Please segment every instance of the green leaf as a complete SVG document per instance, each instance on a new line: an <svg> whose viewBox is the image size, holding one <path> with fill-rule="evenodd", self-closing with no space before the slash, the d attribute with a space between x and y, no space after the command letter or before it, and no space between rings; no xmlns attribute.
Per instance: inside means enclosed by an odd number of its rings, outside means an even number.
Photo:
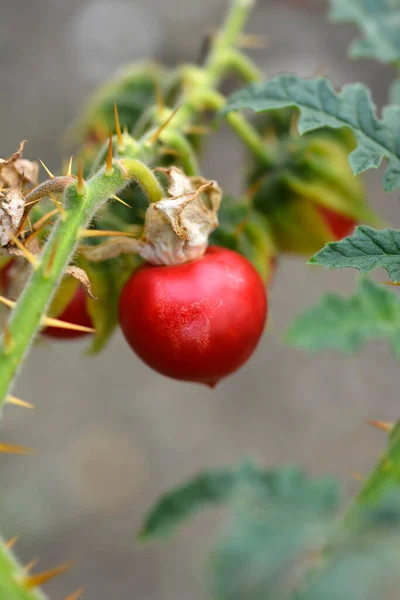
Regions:
<svg viewBox="0 0 400 600"><path fill-rule="evenodd" d="M299 129L300 134L323 127L339 128L346 127L350 128L356 138L357 148L349 155L349 161L354 173L358 174L369 169L379 167L383 158L387 159L389 164L383 179L383 184L386 191L392 191L400 186L400 147L398 143L400 136L400 106L389 106L384 109L382 119L376 118L376 109L368 89L361 84L346 85L341 92L337 93L328 79L324 78L303 79L293 75L280 75L265 82L253 83L235 93L229 98L222 114L243 109L251 109L257 112L293 106L300 110Z"/></svg>
<svg viewBox="0 0 400 600"><path fill-rule="evenodd" d="M330 19L335 22L354 23L360 30L362 38L354 41L350 48L350 56L357 58L375 58L384 63L394 63L400 60L400 0L331 0Z"/></svg>
<svg viewBox="0 0 400 600"><path fill-rule="evenodd" d="M311 481L302 470L295 468L282 468L265 474L259 485L242 490L235 495L232 507L232 518L225 533L211 555L211 568L210 577L211 597L223 600L286 600L293 583L293 567L299 558L316 549L331 529L339 501L338 486L333 480L324 479Z"/></svg>
<svg viewBox="0 0 400 600"><path fill-rule="evenodd" d="M238 485L257 476L260 471L257 467L247 462L237 467L203 472L187 482L162 496L146 517L144 525L138 536L143 540L160 537L166 537L173 534L179 525L202 509L218 505L226 501Z"/></svg>
<svg viewBox="0 0 400 600"><path fill-rule="evenodd" d="M89 354L95 354L101 351L109 340L118 323L118 310L119 298L123 287L129 276L138 265L139 261L136 256L123 255L117 258L106 260L102 262L91 262L79 256L79 264L87 273L91 282L93 293L97 300L88 300L87 307L96 331L93 337L93 341L89 350Z"/></svg>
<svg viewBox="0 0 400 600"><path fill-rule="evenodd" d="M395 597L387 593L398 588L399 578L399 555L398 551L400 530L400 495L397 487L392 487L372 506L359 507L361 518L356 529L348 529L335 539L326 554L327 560L306 578L306 584L293 594L292 600L363 600L372 600Z"/></svg>
<svg viewBox="0 0 400 600"><path fill-rule="evenodd" d="M335 350L347 354L352 354L359 350L366 341L376 339L384 339L388 341L396 357L400 359L400 299L393 291L368 279L361 279L357 293L347 299L335 294L328 293L324 295L318 304L297 317L287 333L287 341L297 347L312 352L317 352L329 349Z"/></svg>
<svg viewBox="0 0 400 600"><path fill-rule="evenodd" d="M364 274L381 267L385 269L394 282L400 282L400 231L392 229L378 230L364 225L356 228L352 235L337 242L330 242L310 259L310 263L330 269L354 267Z"/></svg>

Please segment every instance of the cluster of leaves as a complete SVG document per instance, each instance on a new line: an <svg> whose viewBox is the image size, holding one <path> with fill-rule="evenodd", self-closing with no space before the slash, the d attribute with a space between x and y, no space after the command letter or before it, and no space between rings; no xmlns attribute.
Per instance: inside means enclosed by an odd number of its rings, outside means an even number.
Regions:
<svg viewBox="0 0 400 600"><path fill-rule="evenodd" d="M382 117L378 118L369 90L363 84L349 84L338 93L327 78L321 77L305 79L292 75L280 75L264 82L254 83L233 94L223 112L248 109L267 115L292 110L298 111L298 133L307 135L322 128L351 132L357 144L348 157L353 173L357 175L369 169L379 167L384 158L388 164L383 177L383 187L387 192L400 188L400 104L393 103L383 109ZM326 294L319 303L297 319L288 332L288 340L298 347L312 351L332 349L347 353L355 352L369 339L388 339L396 356L400 356L396 338L399 330L400 300L395 292L364 278L360 283L357 291L351 298L343 298L335 294ZM381 61L398 64L400 56L400 38L399 34L400 4L395 0L332 0L331 18L337 21L355 22L363 32L363 39L356 42L351 49L351 55L374 57ZM400 281L400 232L392 229L379 230L361 225L351 235L338 242L330 242L310 259L310 263L328 268L356 268L364 275L378 268L385 268L394 285Z"/></svg>
<svg viewBox="0 0 400 600"><path fill-rule="evenodd" d="M140 535L147 540L172 535L180 525L201 510L222 506L227 510L228 517L222 534L211 552L208 581L212 596L224 600L267 600L310 600L321 599L364 600L380 598L397 582L399 562L397 548L400 531L399 494L393 490L377 503L373 503L358 513L352 528L340 529L336 517L340 502L340 490L335 480L325 478L313 480L297 467L268 471L255 464L247 462L236 467L205 472L165 495L150 512Z"/></svg>

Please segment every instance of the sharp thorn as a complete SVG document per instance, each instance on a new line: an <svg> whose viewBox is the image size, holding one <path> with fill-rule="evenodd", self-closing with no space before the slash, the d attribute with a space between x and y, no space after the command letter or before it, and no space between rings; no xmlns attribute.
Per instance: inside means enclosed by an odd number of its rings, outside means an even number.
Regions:
<svg viewBox="0 0 400 600"><path fill-rule="evenodd" d="M82 595L84 591L84 589L82 588L80 588L73 593L64 599L67 600L78 600Z"/></svg>
<svg viewBox="0 0 400 600"><path fill-rule="evenodd" d="M107 176L111 176L113 173L113 142L112 135L110 132L108 150L106 163L105 174Z"/></svg>
<svg viewBox="0 0 400 600"><path fill-rule="evenodd" d="M25 579L25 586L29 588L34 588L42 585L64 573L71 569L72 565L71 563L67 563L52 569L30 576Z"/></svg>
<svg viewBox="0 0 400 600"><path fill-rule="evenodd" d="M268 47L269 43L268 39L264 36L257 35L251 34L242 34L239 38L239 46L244 49L264 49Z"/></svg>
<svg viewBox="0 0 400 600"><path fill-rule="evenodd" d="M11 236L12 241L21 251L26 259L32 266L34 268L38 268L36 267L40 264L37 258L28 250L16 236Z"/></svg>
<svg viewBox="0 0 400 600"><path fill-rule="evenodd" d="M11 550L17 542L19 540L19 536L14 536L5 542L5 547L9 550Z"/></svg>
<svg viewBox="0 0 400 600"><path fill-rule="evenodd" d="M155 92L157 107L159 114L162 114L165 108L165 105L162 93L160 86L157 81L156 83L155 81Z"/></svg>
<svg viewBox="0 0 400 600"><path fill-rule="evenodd" d="M53 173L49 170L43 162L43 161L39 159L39 161L44 169L48 175L50 179L54 179L55 177Z"/></svg>
<svg viewBox="0 0 400 600"><path fill-rule="evenodd" d="M359 481L363 481L365 480L365 476L357 472L352 472L351 474L352 478L357 480Z"/></svg>
<svg viewBox="0 0 400 600"><path fill-rule="evenodd" d="M25 447L17 445L12 444L0 443L0 453L12 454L25 455L29 455L35 453L32 449Z"/></svg>
<svg viewBox="0 0 400 600"><path fill-rule="evenodd" d="M82 163L83 162L79 161L78 166L78 176L77 189L77 193L82 196L85 192L86 187L85 182L83 176L83 170Z"/></svg>
<svg viewBox="0 0 400 600"><path fill-rule="evenodd" d="M95 333L96 330L92 328L71 323L57 319L48 317L44 317L42 320L42 325L46 327L53 327L89 333Z"/></svg>
<svg viewBox="0 0 400 600"><path fill-rule="evenodd" d="M25 408L33 409L34 405L28 402L18 398L12 395L8 395L6 399L7 404L11 404Z"/></svg>
<svg viewBox="0 0 400 600"><path fill-rule="evenodd" d="M206 135L212 133L212 128L207 126L202 125L198 125L192 124L194 125L188 125L183 128L183 132L186 134L191 135L191 134L196 135Z"/></svg>
<svg viewBox="0 0 400 600"><path fill-rule="evenodd" d="M65 215L65 211L63 206L61 202L58 200L54 194L50 193L49 196L51 200L58 209L61 214L64 215Z"/></svg>
<svg viewBox="0 0 400 600"><path fill-rule="evenodd" d="M24 570L28 573L36 566L39 561L39 559L37 558L35 558L25 565Z"/></svg>
<svg viewBox="0 0 400 600"><path fill-rule="evenodd" d="M4 350L5 354L8 354L13 350L14 346L14 342L8 323L6 322L3 327L4 343ZM8 305L3 302L3 304Z"/></svg>
<svg viewBox="0 0 400 600"><path fill-rule="evenodd" d="M66 176L72 176L72 169L73 159L73 155L71 155L69 162L67 171Z"/></svg>
<svg viewBox="0 0 400 600"><path fill-rule="evenodd" d="M182 153L177 150L176 149L164 146L160 149L159 153L163 155L171 155L179 157L183 156L182 155Z"/></svg>
<svg viewBox="0 0 400 600"><path fill-rule="evenodd" d="M381 430L387 433L389 433L393 430L394 426L394 423L389 422L385 422L377 420L367 420L367 423L372 426Z"/></svg>
<svg viewBox="0 0 400 600"><path fill-rule="evenodd" d="M55 208L44 215L34 223L33 228L34 231L36 231L42 227L47 221L57 214L58 214L59 210L58 208Z"/></svg>
<svg viewBox="0 0 400 600"><path fill-rule="evenodd" d="M1 303L9 308L13 308L15 304L15 302L4 297L5 296L0 296L0 303Z"/></svg>
<svg viewBox="0 0 400 600"><path fill-rule="evenodd" d="M113 199L117 201L127 207L131 209L132 207L127 203L117 196L115 195L113 195L112 198Z"/></svg>
<svg viewBox="0 0 400 600"><path fill-rule="evenodd" d="M114 103L114 110L115 126L117 138L117 147L119 151L122 151L124 146L123 140L120 123L119 118L117 104L115 100Z"/></svg>
<svg viewBox="0 0 400 600"><path fill-rule="evenodd" d="M58 243L54 243L53 247L52 247L49 259L44 271L43 275L46 279L50 276L54 263L55 258L58 247Z"/></svg>
<svg viewBox="0 0 400 600"><path fill-rule="evenodd" d="M170 115L162 125L153 133L149 139L150 144L153 144L159 137L164 130L175 116L180 109L181 105L177 106Z"/></svg>
<svg viewBox="0 0 400 600"><path fill-rule="evenodd" d="M136 237L137 234L133 232L115 231L104 230L86 229L82 229L79 235L80 238L93 237Z"/></svg>

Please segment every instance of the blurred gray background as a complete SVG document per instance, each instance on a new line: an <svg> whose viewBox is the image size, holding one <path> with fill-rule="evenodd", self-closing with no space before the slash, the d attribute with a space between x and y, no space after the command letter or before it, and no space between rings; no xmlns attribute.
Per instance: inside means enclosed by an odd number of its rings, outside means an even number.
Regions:
<svg viewBox="0 0 400 600"><path fill-rule="evenodd" d="M383 344L370 345L353 360L328 354L314 359L282 344L282 332L294 316L328 289L351 293L355 284L355 272L326 272L306 266L303 259L282 259L270 297L270 325L256 354L238 374L223 382L213 391L201 386L176 383L153 373L131 353L119 332L101 357L83 358L85 343L39 344L32 353L17 386L15 394L36 404L35 411L7 407L1 426L1 440L31 446L38 452L32 457L1 456L0 529L5 536L21 535L16 551L25 562L39 556L42 569L73 559L74 569L46 587L52 598L59 600L83 584L87 600L124 600L130 598L153 600L205 599L202 583L204 556L220 516L201 516L168 545L139 546L133 537L147 508L161 492L202 468L232 463L245 456L256 456L265 466L283 462L301 462L313 473L339 474L350 492L358 487L350 472L367 473L385 443L384 435L366 426L366 418L396 419L399 415L398 366ZM68 150L60 145L61 136L90 92L122 63L154 55L168 64L197 58L203 35L218 26L229 0L68 0L0 0L1 157L10 155L23 137L28 139L27 158L41 158L55 170ZM310 0L259 0L247 31L268 37L268 49L252 52L269 76L285 70L307 76L323 71L338 85L358 79L371 86L378 106L385 102L392 71L372 61L349 62L345 50L356 33L352 27L328 25L326 18L327 3ZM203 171L233 193L239 189L241 149L227 129L208 144ZM400 225L399 195L383 195L378 172L366 177L371 203L396 226Z"/></svg>

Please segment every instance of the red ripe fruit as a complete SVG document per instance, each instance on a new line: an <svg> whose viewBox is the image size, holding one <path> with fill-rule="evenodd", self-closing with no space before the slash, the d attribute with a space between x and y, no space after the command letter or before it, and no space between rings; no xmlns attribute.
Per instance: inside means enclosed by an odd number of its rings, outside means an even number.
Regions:
<svg viewBox="0 0 400 600"><path fill-rule="evenodd" d="M87 309L87 294L83 287L79 286L76 291L72 299L63 311L57 317L57 319L76 325L88 327L93 327L92 321ZM90 334L87 332L79 331L55 327L47 327L40 332L46 336L59 339L75 339Z"/></svg>
<svg viewBox="0 0 400 600"><path fill-rule="evenodd" d="M331 231L334 237L337 241L351 234L353 230L357 224L352 218L340 214L323 206L318 206L318 210L321 215L324 219L326 223Z"/></svg>
<svg viewBox="0 0 400 600"><path fill-rule="evenodd" d="M162 374L178 380L203 383L214 387L219 380L235 371L244 364L254 351L262 334L267 314L267 298L263 283L257 272L247 259L235 252L221 247L209 247L205 255L194 261L172 266L156 266L146 263L133 274L126 284L121 294L119 308L119 319L122 330L128 342L134 351L146 364Z"/></svg>

